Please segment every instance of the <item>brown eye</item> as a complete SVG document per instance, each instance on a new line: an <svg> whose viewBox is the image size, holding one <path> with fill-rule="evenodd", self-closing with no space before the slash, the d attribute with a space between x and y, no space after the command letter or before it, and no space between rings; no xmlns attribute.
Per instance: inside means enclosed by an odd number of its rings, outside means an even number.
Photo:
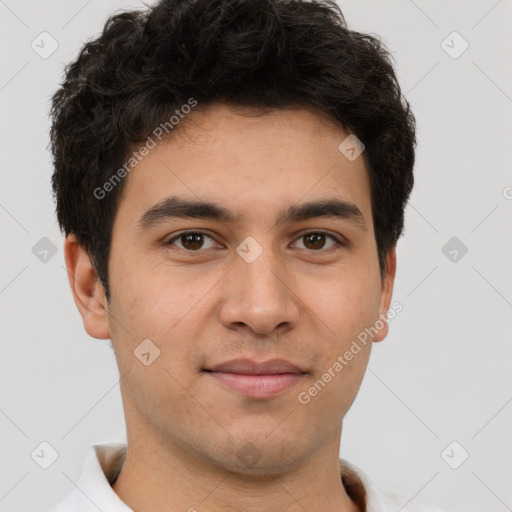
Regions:
<svg viewBox="0 0 512 512"><path fill-rule="evenodd" d="M192 234L181 235L181 239L184 247L190 250L195 250L200 249L203 244L203 234L192 233Z"/></svg>
<svg viewBox="0 0 512 512"><path fill-rule="evenodd" d="M178 245L179 248L192 252L198 252L202 248L205 242L205 238L213 240L211 236L201 232L182 232L169 240L166 244L169 245L174 245L174 241L180 241L181 247Z"/></svg>
<svg viewBox="0 0 512 512"><path fill-rule="evenodd" d="M165 245L174 246L187 252L201 252L201 249L208 249L213 248L213 244L209 247L205 246L206 238L213 242L215 240L208 234L198 231L189 231L180 233L167 241ZM297 240L303 240L304 249L320 252L321 250L326 248L326 240L329 239L333 242L331 246L327 246L327 250L337 246L341 246L346 245L333 235L329 233L321 231L311 231L300 236Z"/></svg>
<svg viewBox="0 0 512 512"><path fill-rule="evenodd" d="M305 248L314 251L318 251L325 248L326 244L326 239L329 238L335 243L329 248L331 248L336 245L343 245L337 238L330 234L322 231L316 231L303 234L298 240L304 240L304 244Z"/></svg>
<svg viewBox="0 0 512 512"><path fill-rule="evenodd" d="M313 233L314 234L309 234L304 236L305 244L306 247L310 249L320 249L324 247L325 243L325 234Z"/></svg>

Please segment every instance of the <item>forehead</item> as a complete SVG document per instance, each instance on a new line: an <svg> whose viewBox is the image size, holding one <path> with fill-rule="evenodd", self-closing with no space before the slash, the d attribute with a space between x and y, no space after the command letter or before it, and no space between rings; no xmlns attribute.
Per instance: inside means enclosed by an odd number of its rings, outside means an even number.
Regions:
<svg viewBox="0 0 512 512"><path fill-rule="evenodd" d="M238 220L253 218L263 220L263 215L281 213L286 205L332 196L356 205L363 213L368 222L371 208L368 176L363 155L351 161L337 148L348 135L341 126L314 109L304 108L289 110L266 110L217 104L189 114L177 129L156 145L130 172L121 197L118 215L128 215L134 223L135 217L171 195L206 200L225 205Z"/></svg>

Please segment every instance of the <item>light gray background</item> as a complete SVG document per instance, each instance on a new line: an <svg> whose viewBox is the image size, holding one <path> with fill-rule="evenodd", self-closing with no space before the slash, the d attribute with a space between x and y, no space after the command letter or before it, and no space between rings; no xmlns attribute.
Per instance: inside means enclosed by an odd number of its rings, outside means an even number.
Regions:
<svg viewBox="0 0 512 512"><path fill-rule="evenodd" d="M404 310L391 322L390 335L384 342L374 345L369 367L359 394L344 423L341 455L364 470L379 486L410 496L412 500L462 512L512 511L512 430L511 325L512 301L511 256L512 182L512 67L512 1L345 0L339 2L351 28L379 34L394 54L401 83L418 120L416 183L407 212L405 237L400 241L394 299L402 302ZM52 168L48 151L48 101L61 78L64 64L74 58L83 41L97 35L108 15L118 9L142 5L138 2L91 0L54 1L0 0L2 59L0 75L1 147L0 221L2 228L0 294L1 313L0 506L2 511L44 510L72 491L80 473L86 449L92 444L126 440L116 364L108 341L93 340L85 332L68 287L62 251L63 240L54 217L50 183ZM44 471L29 456L42 441L48 441L60 454L54 465ZM43 30L49 32L60 47L44 60L30 46ZM456 30L470 45L456 60L447 54L441 43ZM57 254L44 264L31 251L40 238L47 237L59 248ZM454 263L441 252L444 245L454 236L467 246L468 252ZM452 465L465 449L470 457L457 469L452 469L440 455L453 440L461 445L449 453ZM444 45L457 53L462 42L451 35Z"/></svg>

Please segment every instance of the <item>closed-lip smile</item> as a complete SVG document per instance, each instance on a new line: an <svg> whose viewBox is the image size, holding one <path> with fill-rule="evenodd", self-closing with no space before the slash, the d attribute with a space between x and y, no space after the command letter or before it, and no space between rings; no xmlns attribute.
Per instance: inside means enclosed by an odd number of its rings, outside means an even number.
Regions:
<svg viewBox="0 0 512 512"><path fill-rule="evenodd" d="M275 359L259 362L245 358L238 358L209 367L204 368L204 373L212 377L221 384L231 390L253 398L268 398L279 394L293 386L308 373L287 360L281 359Z"/></svg>
<svg viewBox="0 0 512 512"><path fill-rule="evenodd" d="M206 371L221 372L252 375L271 375L287 373L306 373L305 371L288 361L283 359L271 359L266 361L260 362L245 358L238 359L234 359L205 369Z"/></svg>

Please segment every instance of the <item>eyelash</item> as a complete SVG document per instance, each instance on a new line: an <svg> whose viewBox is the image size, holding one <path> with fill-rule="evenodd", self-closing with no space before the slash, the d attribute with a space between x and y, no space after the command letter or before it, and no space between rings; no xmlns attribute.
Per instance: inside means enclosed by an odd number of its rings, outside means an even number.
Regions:
<svg viewBox="0 0 512 512"><path fill-rule="evenodd" d="M303 233L295 240L298 240L308 235L315 234L324 234L331 238L338 246L326 250L322 249L314 250L308 250L308 252L316 253L329 252L340 248L347 245L347 244L338 239L336 236L329 232L321 229L317 229ZM173 242L177 240L186 235L193 234L198 234L214 239L211 235L202 231L192 230L183 231L173 237L164 243L165 246L172 246ZM184 251L190 254L198 253L206 251L208 249L199 249L195 251L176 247L176 249Z"/></svg>

